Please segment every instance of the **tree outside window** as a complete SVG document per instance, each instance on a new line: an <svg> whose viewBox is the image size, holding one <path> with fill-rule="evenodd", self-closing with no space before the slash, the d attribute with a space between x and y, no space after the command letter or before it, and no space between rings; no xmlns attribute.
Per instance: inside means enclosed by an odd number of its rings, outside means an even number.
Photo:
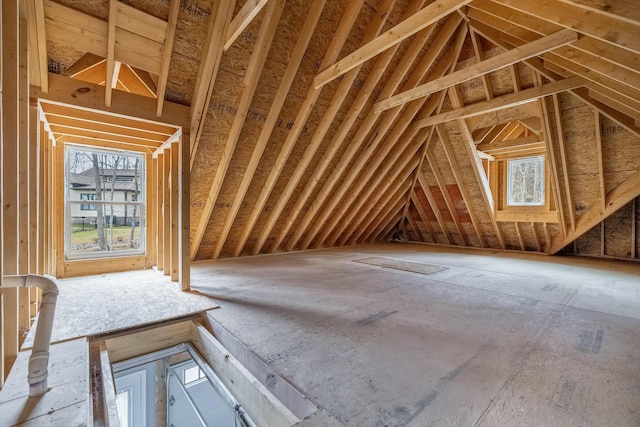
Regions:
<svg viewBox="0 0 640 427"><path fill-rule="evenodd" d="M507 202L509 206L537 206L544 205L545 201L545 189L544 156L533 157L509 160L508 165L508 193Z"/></svg>

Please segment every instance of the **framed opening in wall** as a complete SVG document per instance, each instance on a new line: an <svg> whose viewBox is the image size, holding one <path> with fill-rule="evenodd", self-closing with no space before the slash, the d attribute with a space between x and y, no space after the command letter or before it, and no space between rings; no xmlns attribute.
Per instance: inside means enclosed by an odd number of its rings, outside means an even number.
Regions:
<svg viewBox="0 0 640 427"><path fill-rule="evenodd" d="M507 185L507 204L510 206L543 206L545 202L545 160L544 156L533 156L535 157L518 158L508 160Z"/></svg>
<svg viewBox="0 0 640 427"><path fill-rule="evenodd" d="M65 149L65 258L71 260L104 257L118 257L132 255L140 255L145 253L145 199L145 156L140 153L121 150L109 150L77 145L66 144Z"/></svg>

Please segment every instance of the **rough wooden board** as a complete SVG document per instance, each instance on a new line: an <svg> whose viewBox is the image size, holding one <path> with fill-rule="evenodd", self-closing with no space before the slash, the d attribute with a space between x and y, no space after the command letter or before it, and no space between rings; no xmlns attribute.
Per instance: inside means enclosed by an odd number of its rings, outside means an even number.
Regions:
<svg viewBox="0 0 640 427"><path fill-rule="evenodd" d="M427 275L439 272L447 269L447 267L413 262L397 259L381 257L368 257L370 258L365 258L353 260L355 262L388 268L406 271Z"/></svg>
<svg viewBox="0 0 640 427"><path fill-rule="evenodd" d="M38 399L28 398L29 388L27 379L30 351L22 351L19 355L5 385L0 392L0 425L11 425L29 420L28 425L40 426L63 425L79 425L87 423L87 378L89 366L88 359L88 346L84 338L51 345L50 350L48 385L50 390Z"/></svg>
<svg viewBox="0 0 640 427"><path fill-rule="evenodd" d="M181 292L177 283L170 282L169 278L153 270L142 270L130 272L66 279L61 281L53 327L52 342L109 331L182 316L207 310L218 307L216 303L204 296ZM35 328L32 328L22 348L27 348L32 346Z"/></svg>

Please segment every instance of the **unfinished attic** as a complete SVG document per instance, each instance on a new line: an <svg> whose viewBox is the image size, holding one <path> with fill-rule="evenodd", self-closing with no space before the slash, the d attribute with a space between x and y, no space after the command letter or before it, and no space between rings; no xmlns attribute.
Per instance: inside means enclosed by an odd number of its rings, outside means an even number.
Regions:
<svg viewBox="0 0 640 427"><path fill-rule="evenodd" d="M640 9L634 0L2 0L0 15L0 241L0 425L202 426L635 426L640 425L640 63Z"/></svg>

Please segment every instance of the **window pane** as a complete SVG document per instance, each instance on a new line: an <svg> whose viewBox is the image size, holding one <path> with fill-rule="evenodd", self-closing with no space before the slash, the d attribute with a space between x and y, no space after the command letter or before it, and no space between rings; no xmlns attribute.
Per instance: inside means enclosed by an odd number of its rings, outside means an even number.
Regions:
<svg viewBox="0 0 640 427"><path fill-rule="evenodd" d="M132 152L99 150L77 146L68 146L66 154L66 237L66 255L75 258L140 254L144 253L144 204L136 201L144 202L144 156Z"/></svg>
<svg viewBox="0 0 640 427"><path fill-rule="evenodd" d="M102 205L104 230L102 239L99 230L100 226L98 222L97 211L93 210L93 215L77 215L71 216L70 237L70 246L66 252L71 255L89 254L97 252L119 252L136 250L140 249L141 240L140 213L141 207L129 205L107 203ZM81 204L71 204L71 211L75 212L84 205Z"/></svg>
<svg viewBox="0 0 640 427"><path fill-rule="evenodd" d="M508 204L512 206L530 206L543 205L545 201L545 197L544 190L545 186L544 179L544 156L512 160L508 161Z"/></svg>

